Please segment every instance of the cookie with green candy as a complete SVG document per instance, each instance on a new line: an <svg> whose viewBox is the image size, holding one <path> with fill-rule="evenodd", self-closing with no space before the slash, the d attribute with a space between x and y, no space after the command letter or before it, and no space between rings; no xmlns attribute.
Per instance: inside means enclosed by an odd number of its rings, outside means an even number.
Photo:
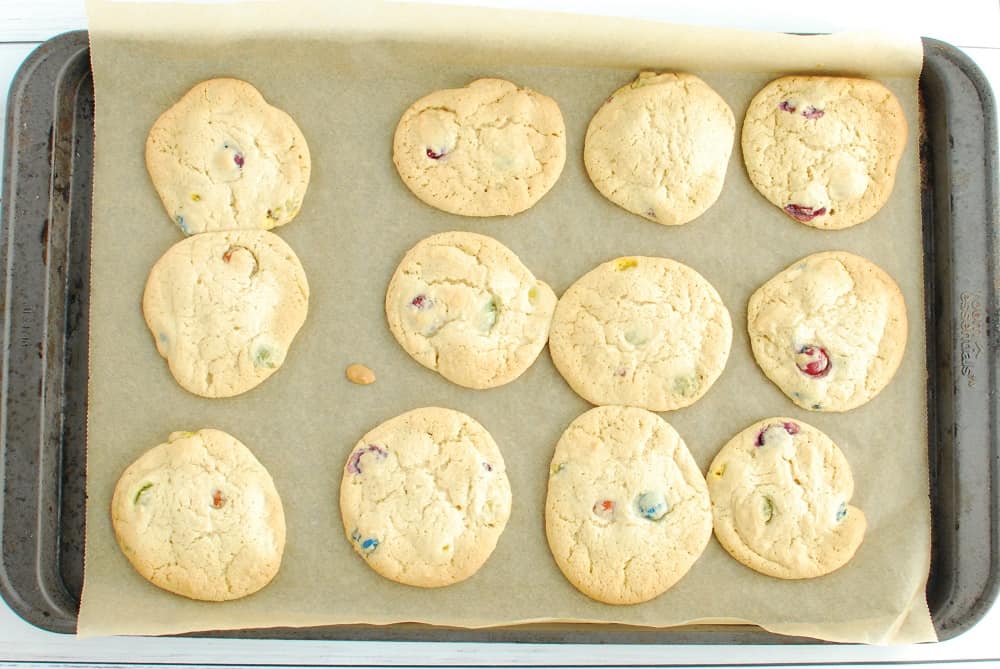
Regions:
<svg viewBox="0 0 1000 669"><path fill-rule="evenodd" d="M800 579L817 577L841 568L853 557L864 539L867 519L860 509L850 504L854 489L852 474L845 456L829 437L813 426L791 418L777 417L759 421L740 432L719 451L708 470L707 480L712 502L715 534L721 544L736 560L761 573L784 579Z"/></svg>
<svg viewBox="0 0 1000 669"><path fill-rule="evenodd" d="M198 234L176 243L156 263L149 274L143 297L142 310L158 351L167 361L168 367L178 384L196 395L209 398L230 397L251 390L275 373L283 365L293 340L306 319L310 289L302 266L293 250L280 237L264 230L236 230Z"/></svg>
<svg viewBox="0 0 1000 669"><path fill-rule="evenodd" d="M153 584L175 594L198 600L219 601L238 599L260 590L274 578L281 565L286 533L282 502L269 473L245 445L227 433L211 428L192 432L174 432L167 441L147 451L126 468L115 486L111 504L111 520L118 546L137 572Z"/></svg>
<svg viewBox="0 0 1000 669"><path fill-rule="evenodd" d="M727 363L732 341L732 318L717 291L706 278L690 267L670 258L637 256L617 258L601 264L577 280L560 298L554 314L549 343L553 363L572 389L591 404L638 406L655 412L684 408L698 401L718 379Z"/></svg>
<svg viewBox="0 0 1000 669"><path fill-rule="evenodd" d="M423 239L407 252L393 275L386 292L385 311L390 331L406 352L419 363L458 385L476 389L492 388L514 381L531 366L545 346L557 297L549 286L535 277L514 252L493 238L469 232L445 232Z"/></svg>

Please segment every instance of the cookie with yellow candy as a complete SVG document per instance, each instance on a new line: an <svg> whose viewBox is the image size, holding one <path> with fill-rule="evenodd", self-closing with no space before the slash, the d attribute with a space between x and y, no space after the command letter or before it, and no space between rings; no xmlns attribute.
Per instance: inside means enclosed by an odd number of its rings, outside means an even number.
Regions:
<svg viewBox="0 0 1000 669"><path fill-rule="evenodd" d="M230 78L219 78L199 82L156 120L147 137L145 155L148 173L169 217L187 235L208 231L239 229L269 229L288 223L299 213L310 178L311 168L310 152L303 134L290 115L268 103L257 89L248 82Z"/></svg>
<svg viewBox="0 0 1000 669"><path fill-rule="evenodd" d="M709 468L707 478L716 536L721 544L736 560L761 573L784 579L801 579L817 577L839 569L849 562L863 542L867 520L861 509L849 504L855 490L850 467L841 450L821 431L801 421L785 417L776 417L759 421L740 432L719 451Z"/></svg>
<svg viewBox="0 0 1000 669"><path fill-rule="evenodd" d="M578 279L560 298L554 314L549 343L550 352L556 368L577 394L595 405L617 404L641 407L655 412L687 407L702 397L720 376L728 360L732 339L731 316L714 287L697 270L665 257L621 257L602 264Z"/></svg>

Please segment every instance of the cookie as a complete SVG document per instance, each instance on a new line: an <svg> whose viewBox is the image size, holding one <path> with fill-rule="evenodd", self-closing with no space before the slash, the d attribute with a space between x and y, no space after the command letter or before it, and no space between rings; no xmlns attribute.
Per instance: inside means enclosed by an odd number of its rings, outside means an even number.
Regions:
<svg viewBox="0 0 1000 669"><path fill-rule="evenodd" d="M615 404L636 406L655 411L667 411L691 405L704 395L723 371L731 348L732 327L729 313L713 286L693 269L673 260L655 257L623 257L604 263L577 280L564 294L557 304L550 334L549 348L555 366L575 392L594 405Z"/></svg>
<svg viewBox="0 0 1000 669"><path fill-rule="evenodd" d="M768 281L753 294L748 305L748 329L754 357L764 373L798 406L815 411L842 412L855 408L871 400L889 384L900 364L905 350L908 328L904 298L898 286L888 274L865 258L845 252L822 252L803 258Z"/></svg>
<svg viewBox="0 0 1000 669"><path fill-rule="evenodd" d="M293 339L305 320L308 308L309 288L303 269L293 250L275 234L261 230L240 230L196 235L175 244L155 264L148 277L143 298L143 313L160 355L167 359L170 371L180 386L197 395L213 398L234 396L252 389L277 371L283 363Z"/></svg>
<svg viewBox="0 0 1000 669"><path fill-rule="evenodd" d="M168 214L184 234L237 229L269 229L288 223L298 214L310 179L311 161L306 141L297 125L287 113L268 104L252 84L235 79L221 78L200 82L157 119L148 134L145 151L147 170Z"/></svg>
<svg viewBox="0 0 1000 669"><path fill-rule="evenodd" d="M188 598L211 601L225 601L245 597L265 587L279 571L286 538L286 528L282 503L269 473L244 444L225 432L204 428L196 432L174 432L166 442L147 451L126 469L115 486L111 504L111 520L119 547L139 574L160 588Z"/></svg>
<svg viewBox="0 0 1000 669"><path fill-rule="evenodd" d="M876 214L887 202L893 189L897 168L907 142L907 122L901 105L891 91L878 82L864 79L820 76L789 76L772 81L753 97L746 114L742 132L743 155L750 180L761 194L795 220L819 229L842 229L864 222Z"/></svg>
<svg viewBox="0 0 1000 669"><path fill-rule="evenodd" d="M408 585L431 588L450 585L471 577L491 556L511 512L511 492L500 450L487 430L468 415L449 409L432 407L413 410L384 422L360 439L346 461L340 492L340 507L346 536L352 547L374 571L386 578Z"/></svg>
<svg viewBox="0 0 1000 669"><path fill-rule="evenodd" d="M566 155L565 127L561 111L554 100L537 92L500 79L487 78L474 81L463 88L436 91L418 100L404 112L396 128L393 147L393 160L404 183L421 201L449 213L478 217L513 215L534 206L553 186L562 172Z"/></svg>
<svg viewBox="0 0 1000 669"><path fill-rule="evenodd" d="M723 99L701 79L689 74L661 74L642 72L633 82L615 91L593 117L586 133L584 160L589 177L602 195L626 210L665 225L685 224L702 214L719 198L735 138L735 119L732 111Z"/></svg>
<svg viewBox="0 0 1000 669"><path fill-rule="evenodd" d="M556 301L555 294L547 284L536 279L512 251L492 238L468 232L445 232L424 239L408 251L392 277L386 293L385 310L390 330L403 349L418 362L456 384L475 389L492 388L513 381L532 365L545 345Z"/></svg>
<svg viewBox="0 0 1000 669"><path fill-rule="evenodd" d="M550 467L545 514L546 531L549 547L561 571L576 588L593 599L610 604L634 604L650 600L668 590L686 574L704 550L712 533L711 509L706 482L687 447L674 428L656 414L635 407L605 406L589 410L571 423L557 443Z"/></svg>
<svg viewBox="0 0 1000 669"><path fill-rule="evenodd" d="M758 422L739 433L721 449L711 464L707 478L716 536L721 544L736 560L761 573L784 579L801 579L817 577L839 569L851 559L863 541L867 521L861 510L849 504L854 486L850 468L842 452L823 432L803 422L784 417L775 417Z"/></svg>

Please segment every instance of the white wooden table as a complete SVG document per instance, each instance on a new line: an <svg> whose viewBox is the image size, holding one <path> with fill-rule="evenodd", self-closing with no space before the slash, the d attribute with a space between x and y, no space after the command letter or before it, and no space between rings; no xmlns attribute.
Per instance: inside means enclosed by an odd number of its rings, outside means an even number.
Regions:
<svg viewBox="0 0 1000 669"><path fill-rule="evenodd" d="M71 666L161 665L165 664L258 666L281 665L498 665L521 664L597 665L814 665L818 664L859 665L904 663L908 666L1000 667L1000 605L995 605L979 625L955 639L937 644L891 648L855 646L551 646L504 644L441 644L244 640L173 638L119 638L82 640L42 631L29 625L0 602L0 664L30 662ZM534 0L452 0L456 3L545 9L653 18L677 22L790 32L827 32L856 28L890 29L942 39L964 49L989 77L995 91L1000 91L1000 7L997 0L950 0L934 5L898 0L771 0L757 3L738 0ZM3 90L2 109L6 109L6 91L17 67L38 43L64 31L87 27L82 0L0 0L0 86Z"/></svg>

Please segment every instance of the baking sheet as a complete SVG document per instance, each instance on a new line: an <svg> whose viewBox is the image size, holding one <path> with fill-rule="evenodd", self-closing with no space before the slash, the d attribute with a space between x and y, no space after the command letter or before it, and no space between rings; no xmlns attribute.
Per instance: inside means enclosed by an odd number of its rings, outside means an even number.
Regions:
<svg viewBox="0 0 1000 669"><path fill-rule="evenodd" d="M661 627L693 622L747 621L777 632L834 640L879 643L932 640L934 632L923 594L929 567L930 520L927 485L926 384L917 116L920 41L861 35L801 37L710 30L632 21L439 6L299 2L221 5L129 4L93 0L89 5L96 98L96 132L85 582L78 627L79 635L180 633L193 630L407 621L469 627L560 621L610 622ZM449 229L473 230L499 238L559 294L592 266L618 255L665 255L691 265L715 285L734 318L734 343L727 369L706 396L692 407L662 415L680 431L703 470L730 436L761 417L789 414L825 430L841 447L855 471L856 503L870 520L865 542L850 565L821 579L789 583L757 574L730 558L714 539L686 578L658 599L634 607L614 607L590 601L564 581L547 549L542 514L549 458L562 429L590 406L569 390L545 353L518 381L486 392L458 388L411 360L392 339L383 319L384 288L403 253L422 237ZM175 384L143 323L139 302L149 267L181 236L163 210L145 172L142 148L151 123L193 84L216 75L245 78L296 119L311 146L312 182L297 220L277 230L301 258L311 285L310 315L281 370L258 388L238 398L211 401L188 394ZM722 197L704 216L680 228L665 228L618 209L592 188L581 162L586 124L608 94L645 69L694 71L720 92L740 120L752 95L773 76L794 71L876 75L899 95L910 123L909 141L891 202L871 221L846 231L823 232L797 224L757 195L744 174L737 138ZM369 570L344 538L337 503L342 465L357 439L376 424L411 408L432 404L468 412L493 433L505 456L514 496L513 514L493 556L474 578L446 589L422 590L388 582ZM282 570L270 586L247 599L223 604L192 602L159 590L136 575L115 545L107 509L116 479L129 463L174 430L226 429L248 445L272 474L286 508L288 539ZM846 415L800 411L766 380L753 361L745 329L746 301L759 284L807 253L838 248L868 256L896 278L906 298L910 329L907 352L894 382L874 401ZM419 202L402 184L391 162L391 136L402 110L427 91L458 86L480 76L502 76L556 98L566 119L569 159L554 189L530 211L509 219L469 219L439 212ZM379 375L373 386L353 386L343 378L344 367L359 360Z"/></svg>

